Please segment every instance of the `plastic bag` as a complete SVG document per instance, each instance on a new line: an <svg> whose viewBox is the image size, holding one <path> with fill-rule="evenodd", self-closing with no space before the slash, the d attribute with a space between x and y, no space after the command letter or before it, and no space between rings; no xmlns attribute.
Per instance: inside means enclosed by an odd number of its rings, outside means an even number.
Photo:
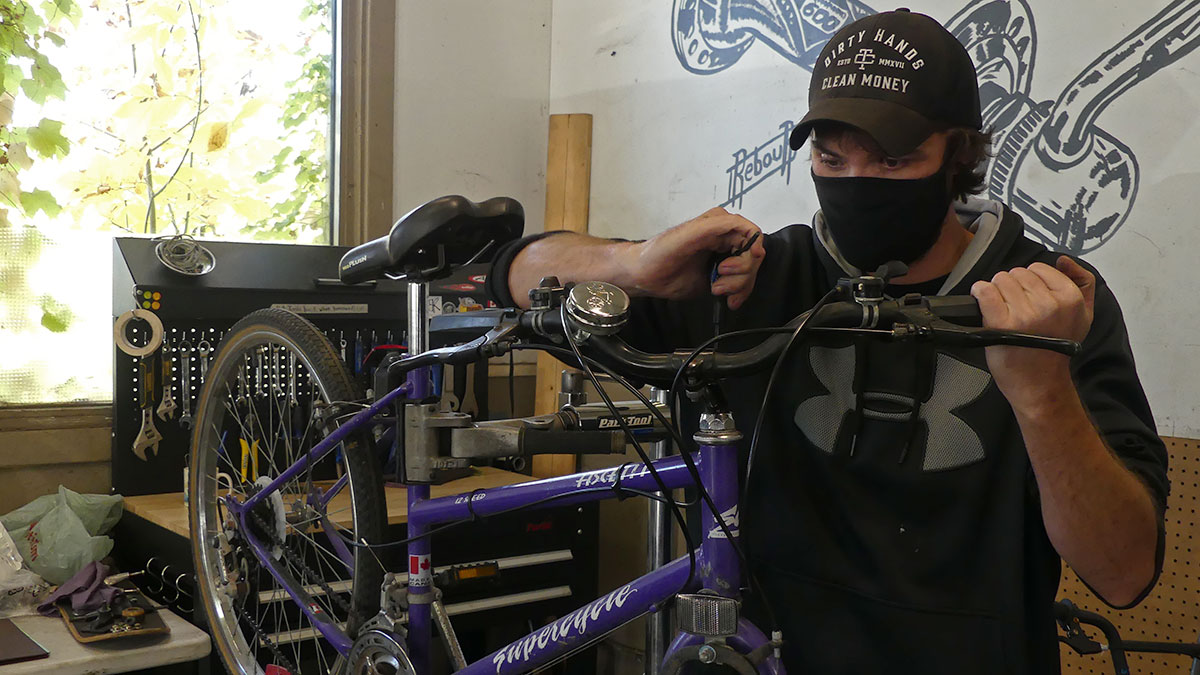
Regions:
<svg viewBox="0 0 1200 675"><path fill-rule="evenodd" d="M0 618L31 613L36 606L47 596L50 586L37 574L23 567L23 561L14 541L4 527L0 524Z"/></svg>
<svg viewBox="0 0 1200 675"><path fill-rule="evenodd" d="M45 495L1 517L0 522L13 536L17 549L31 570L53 584L64 583L89 563L103 558L112 550L113 540L103 535L118 521L123 511L123 498L119 495L82 495L59 485L58 495Z"/></svg>

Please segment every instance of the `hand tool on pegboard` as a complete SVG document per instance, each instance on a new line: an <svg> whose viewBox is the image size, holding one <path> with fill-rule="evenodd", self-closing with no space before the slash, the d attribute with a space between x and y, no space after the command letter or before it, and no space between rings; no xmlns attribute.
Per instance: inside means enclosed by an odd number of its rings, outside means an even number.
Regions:
<svg viewBox="0 0 1200 675"><path fill-rule="evenodd" d="M177 405L173 393L173 367L174 359L166 343L164 343L160 359L162 367L162 392L161 401L156 411L159 418L164 421L173 418L177 409Z"/></svg>
<svg viewBox="0 0 1200 675"><path fill-rule="evenodd" d="M139 361L139 407L142 412L141 428L133 443L133 451L136 456L143 461L147 461L146 450L151 448L157 456L158 446L163 437L154 425L153 419L154 415L153 405L154 399L154 374L155 370L153 360L149 354L141 357Z"/></svg>

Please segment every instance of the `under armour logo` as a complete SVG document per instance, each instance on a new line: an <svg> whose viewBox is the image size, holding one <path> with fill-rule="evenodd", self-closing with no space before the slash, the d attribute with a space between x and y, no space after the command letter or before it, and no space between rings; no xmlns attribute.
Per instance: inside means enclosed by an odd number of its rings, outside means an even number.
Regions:
<svg viewBox="0 0 1200 675"><path fill-rule="evenodd" d="M991 380L990 373L938 352L932 392L928 401L922 404L919 418L928 430L922 469L927 472L958 468L982 460L985 456L980 436L953 412L974 402L983 394ZM829 394L810 398L801 403L796 410L794 421L811 443L826 453L832 454L846 413L854 408L855 398L852 383L855 366L854 348L813 348L810 352L811 365L817 378ZM915 403L912 398L880 392L864 392L864 402L889 402L911 410ZM866 409L861 412L866 419L894 422L907 422L912 412L888 412Z"/></svg>
<svg viewBox="0 0 1200 675"><path fill-rule="evenodd" d="M865 70L866 65L873 65L877 60L872 48L863 48L856 53L853 59L854 63L858 65L860 70Z"/></svg>

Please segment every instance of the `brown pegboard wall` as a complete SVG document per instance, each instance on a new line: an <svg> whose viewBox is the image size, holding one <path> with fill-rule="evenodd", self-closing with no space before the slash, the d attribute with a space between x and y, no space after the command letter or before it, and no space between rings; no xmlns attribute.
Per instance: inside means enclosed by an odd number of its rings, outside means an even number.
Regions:
<svg viewBox="0 0 1200 675"><path fill-rule="evenodd" d="M1200 631L1200 527L1200 440L1164 438L1169 454L1169 474L1171 488L1166 515L1166 543L1163 569L1157 585L1144 601L1132 609L1121 611L1111 609L1093 595L1070 569L1065 567L1059 593L1059 599L1067 598L1082 608L1104 615L1116 625L1123 639L1177 642L1195 641ZM1154 675L1187 675L1192 667L1192 660L1184 656L1129 653L1128 661L1131 674ZM1061 646L1063 674L1111 675L1114 671L1108 655L1080 656L1068 647ZM1088 628L1089 634L1098 639L1099 631Z"/></svg>

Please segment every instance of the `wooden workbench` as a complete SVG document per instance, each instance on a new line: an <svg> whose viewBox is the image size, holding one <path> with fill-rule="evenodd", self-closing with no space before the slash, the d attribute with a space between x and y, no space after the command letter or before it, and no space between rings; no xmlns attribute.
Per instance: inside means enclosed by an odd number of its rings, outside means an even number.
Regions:
<svg viewBox="0 0 1200 675"><path fill-rule="evenodd" d="M70 635L61 618L32 615L12 617L13 622L27 635L49 652L50 657L0 666L0 675L28 675L52 673L56 675L93 675L101 673L120 673L194 661L205 657L211 649L209 635L167 609L159 609L159 613L171 631L169 635L122 638L87 644L79 643Z"/></svg>
<svg viewBox="0 0 1200 675"><path fill-rule="evenodd" d="M190 535L187 509L182 492L158 494L124 497L124 507L126 511L186 538ZM477 489L487 489L534 480L528 476L490 467L479 467L474 469L474 475L431 488L431 497L437 497L470 492ZM407 504L406 489L401 486L386 486L385 490L388 524L399 524L407 521ZM332 514L348 514L349 491L344 491L331 500L328 511ZM340 519L335 517L334 521L343 524Z"/></svg>

